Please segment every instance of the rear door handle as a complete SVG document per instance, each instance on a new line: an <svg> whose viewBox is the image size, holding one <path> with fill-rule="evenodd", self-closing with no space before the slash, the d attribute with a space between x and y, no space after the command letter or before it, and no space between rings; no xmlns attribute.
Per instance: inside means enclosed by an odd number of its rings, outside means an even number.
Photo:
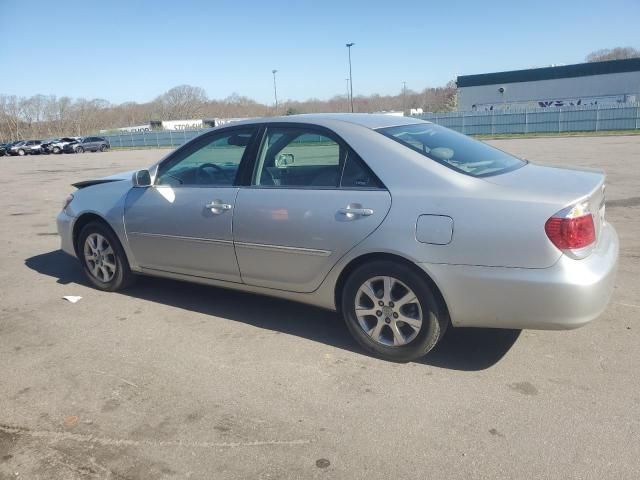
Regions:
<svg viewBox="0 0 640 480"><path fill-rule="evenodd" d="M346 208L340 208L338 212L341 214L345 215L349 218L352 218L356 216L370 216L375 212L371 209L367 208L352 208L348 207Z"/></svg>
<svg viewBox="0 0 640 480"><path fill-rule="evenodd" d="M205 208L210 209L212 213L216 213L217 214L222 213L226 211L231 210L232 206L232 205L225 203L224 203L220 200L215 200L206 204L205 203Z"/></svg>

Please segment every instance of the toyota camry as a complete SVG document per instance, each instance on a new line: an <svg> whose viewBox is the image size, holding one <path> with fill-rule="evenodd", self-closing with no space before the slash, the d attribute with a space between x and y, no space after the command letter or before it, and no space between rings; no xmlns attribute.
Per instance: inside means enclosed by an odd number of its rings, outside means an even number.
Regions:
<svg viewBox="0 0 640 480"><path fill-rule="evenodd" d="M613 289L618 253L618 237L605 218L605 176L601 171L536 165L451 130L416 118L361 114L319 114L248 120L209 130L172 152L147 169L73 184L78 189L68 196L57 220L63 250L79 259L89 281L98 289L112 291L128 287L137 275L153 275L286 298L340 312L354 338L369 352L389 360L406 361L421 357L433 349L449 326L525 329L573 329L594 320L605 309Z"/></svg>

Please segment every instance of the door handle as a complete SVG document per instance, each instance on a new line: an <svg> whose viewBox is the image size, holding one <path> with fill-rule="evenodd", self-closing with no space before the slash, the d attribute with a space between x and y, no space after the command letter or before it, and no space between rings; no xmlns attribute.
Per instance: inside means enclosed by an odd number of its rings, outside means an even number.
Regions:
<svg viewBox="0 0 640 480"><path fill-rule="evenodd" d="M355 216L370 216L375 212L371 209L367 208L353 208L347 207L345 208L340 208L338 212L341 214L345 215L349 218L353 218Z"/></svg>
<svg viewBox="0 0 640 480"><path fill-rule="evenodd" d="M210 209L212 213L222 213L226 211L231 210L232 206L232 205L224 203L220 200L215 200L206 204L205 203L205 208Z"/></svg>

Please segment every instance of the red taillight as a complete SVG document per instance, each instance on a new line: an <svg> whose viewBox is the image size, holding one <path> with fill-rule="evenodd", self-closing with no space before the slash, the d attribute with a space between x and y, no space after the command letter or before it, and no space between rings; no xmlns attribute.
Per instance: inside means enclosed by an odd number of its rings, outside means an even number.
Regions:
<svg viewBox="0 0 640 480"><path fill-rule="evenodd" d="M549 239L553 242L555 246L562 250L571 250L584 248L594 243L596 239L595 228L593 220L591 213L573 218L552 217L545 223L545 231Z"/></svg>

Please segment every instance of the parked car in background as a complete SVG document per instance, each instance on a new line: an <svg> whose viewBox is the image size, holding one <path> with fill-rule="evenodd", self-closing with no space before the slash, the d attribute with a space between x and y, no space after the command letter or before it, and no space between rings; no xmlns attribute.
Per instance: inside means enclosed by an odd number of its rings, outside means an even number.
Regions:
<svg viewBox="0 0 640 480"><path fill-rule="evenodd" d="M54 139L44 144L43 143L43 147L48 153L58 154L63 152L65 146L70 143L77 143L79 138L69 137L63 137L61 138Z"/></svg>
<svg viewBox="0 0 640 480"><path fill-rule="evenodd" d="M22 156L32 154L38 154L42 153L41 142L40 140L23 140L25 141L20 141L11 146L8 151L10 155L14 155Z"/></svg>
<svg viewBox="0 0 640 480"><path fill-rule="evenodd" d="M572 329L586 324L602 314L613 292L619 245L615 229L605 219L605 174L595 170L561 168L533 164L446 128L416 118L360 114L326 114L255 119L208 131L182 146L147 169L74 184L78 190L68 196L57 219L62 249L78 258L90 283L98 289L114 292L129 285L137 273L203 283L296 300L340 312L353 336L367 350L389 360L406 361L424 356L439 342L448 326L521 329Z"/></svg>
<svg viewBox="0 0 640 480"><path fill-rule="evenodd" d="M67 143L63 148L64 153L82 153L86 151L96 152L99 151L103 152L111 148L109 143L104 137L85 137L73 142Z"/></svg>

